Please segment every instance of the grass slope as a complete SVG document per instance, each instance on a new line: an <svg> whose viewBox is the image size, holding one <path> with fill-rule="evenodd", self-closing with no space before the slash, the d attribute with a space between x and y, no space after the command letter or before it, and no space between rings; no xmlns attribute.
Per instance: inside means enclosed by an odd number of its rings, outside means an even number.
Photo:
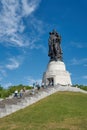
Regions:
<svg viewBox="0 0 87 130"><path fill-rule="evenodd" d="M0 130L87 130L87 96L86 94L69 92L59 92L57 93L52 95L30 106L17 112L10 115L1 119L0 120Z"/></svg>

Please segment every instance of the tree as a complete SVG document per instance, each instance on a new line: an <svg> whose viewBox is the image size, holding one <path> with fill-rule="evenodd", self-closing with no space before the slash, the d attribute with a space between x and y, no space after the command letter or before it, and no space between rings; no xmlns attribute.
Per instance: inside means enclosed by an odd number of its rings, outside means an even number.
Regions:
<svg viewBox="0 0 87 130"><path fill-rule="evenodd" d="M4 89L3 88L0 84L0 91Z"/></svg>

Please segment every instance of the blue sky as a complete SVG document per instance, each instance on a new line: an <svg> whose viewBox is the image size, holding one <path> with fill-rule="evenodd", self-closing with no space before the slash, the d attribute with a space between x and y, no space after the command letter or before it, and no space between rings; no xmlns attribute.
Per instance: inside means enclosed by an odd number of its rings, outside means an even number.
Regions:
<svg viewBox="0 0 87 130"><path fill-rule="evenodd" d="M62 37L62 41L61 44L63 52L63 60L66 66L66 69L70 72L72 81L72 84L80 84L87 85L87 1L85 0L30 0L0 0L0 83L3 87L7 87L11 85L16 85L21 84L28 85L33 83L34 82L41 82L42 77L43 73L46 69L49 60L48 53L48 42L49 32L53 30L54 29L56 29Z"/></svg>

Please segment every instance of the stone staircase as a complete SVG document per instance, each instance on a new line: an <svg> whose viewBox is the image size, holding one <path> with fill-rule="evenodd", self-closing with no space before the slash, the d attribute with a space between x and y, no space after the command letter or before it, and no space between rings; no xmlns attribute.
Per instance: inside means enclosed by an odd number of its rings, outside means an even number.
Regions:
<svg viewBox="0 0 87 130"><path fill-rule="evenodd" d="M26 107L46 97L58 91L66 91L79 92L86 93L87 95L87 92L83 90L82 90L79 88L72 87L68 86L62 86L58 85L53 87L42 88L39 90L33 89L35 90L26 91L21 98L18 98L14 97L5 99L0 101L0 118L1 118L10 114Z"/></svg>

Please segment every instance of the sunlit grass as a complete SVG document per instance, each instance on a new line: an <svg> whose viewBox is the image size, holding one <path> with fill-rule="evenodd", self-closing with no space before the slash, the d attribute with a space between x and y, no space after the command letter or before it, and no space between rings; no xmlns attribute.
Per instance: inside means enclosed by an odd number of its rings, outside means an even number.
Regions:
<svg viewBox="0 0 87 130"><path fill-rule="evenodd" d="M59 92L57 93L52 95L30 106L15 113L1 119L0 120L0 130L87 130L87 96L86 94L69 92Z"/></svg>

